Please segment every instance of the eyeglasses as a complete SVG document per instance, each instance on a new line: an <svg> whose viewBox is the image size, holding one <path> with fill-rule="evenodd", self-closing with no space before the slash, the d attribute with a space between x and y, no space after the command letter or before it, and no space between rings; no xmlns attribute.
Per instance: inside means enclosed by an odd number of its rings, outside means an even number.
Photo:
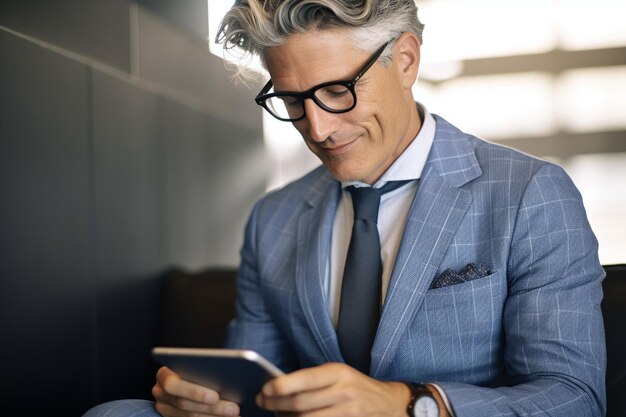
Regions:
<svg viewBox="0 0 626 417"><path fill-rule="evenodd" d="M372 65L377 61L389 42L387 42L379 48L357 72L351 80L341 80L326 82L315 86L304 92L278 92L268 93L274 85L270 79L255 99L256 103L264 108L273 116L282 121L296 122L306 117L304 100L311 99L322 109L331 113L344 113L353 109L357 103L357 98L355 90L355 85Z"/></svg>

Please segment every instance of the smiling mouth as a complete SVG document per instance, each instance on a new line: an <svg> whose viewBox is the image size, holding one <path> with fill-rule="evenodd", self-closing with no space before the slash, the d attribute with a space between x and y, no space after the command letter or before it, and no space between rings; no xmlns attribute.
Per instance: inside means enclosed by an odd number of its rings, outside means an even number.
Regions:
<svg viewBox="0 0 626 417"><path fill-rule="evenodd" d="M351 147L358 139L358 137L346 143L341 145L330 147L324 147L320 146L320 149L325 153L330 156L336 156L344 153L348 151Z"/></svg>

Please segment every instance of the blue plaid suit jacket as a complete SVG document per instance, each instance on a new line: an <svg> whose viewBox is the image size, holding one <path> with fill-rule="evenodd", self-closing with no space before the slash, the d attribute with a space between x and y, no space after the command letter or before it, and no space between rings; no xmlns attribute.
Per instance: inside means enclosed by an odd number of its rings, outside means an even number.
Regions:
<svg viewBox="0 0 626 417"><path fill-rule="evenodd" d="M394 267L372 353L371 376L381 380L437 382L445 391L457 416L516 416L520 415L597 416L605 414L605 350L603 325L600 308L604 272L597 257L597 243L586 218L580 194L561 167L463 133L437 115L435 139L411 209ZM285 370L343 361L326 303L322 281L328 267L332 226L340 192L340 184L322 167L258 201L247 224L238 281L237 317L230 326L229 346L254 349ZM458 270L471 263L488 266L490 274L467 282L429 289L431 282L447 269Z"/></svg>

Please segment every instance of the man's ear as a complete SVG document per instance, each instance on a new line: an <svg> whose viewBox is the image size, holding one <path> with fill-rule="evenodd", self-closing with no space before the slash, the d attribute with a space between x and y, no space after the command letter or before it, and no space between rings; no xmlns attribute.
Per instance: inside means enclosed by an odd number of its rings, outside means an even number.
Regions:
<svg viewBox="0 0 626 417"><path fill-rule="evenodd" d="M419 69L420 59L420 43L415 34L408 32L404 32L397 40L393 49L393 58L396 63L398 74L401 80L403 87L410 89L416 82Z"/></svg>

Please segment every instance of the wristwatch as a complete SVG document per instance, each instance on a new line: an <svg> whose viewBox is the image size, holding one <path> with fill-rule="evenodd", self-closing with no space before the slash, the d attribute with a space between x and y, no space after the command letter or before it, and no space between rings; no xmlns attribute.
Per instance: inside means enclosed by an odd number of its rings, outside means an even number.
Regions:
<svg viewBox="0 0 626 417"><path fill-rule="evenodd" d="M409 417L439 417L439 408L431 392L426 385L419 383L405 383L411 391L411 399L407 408L407 413Z"/></svg>

